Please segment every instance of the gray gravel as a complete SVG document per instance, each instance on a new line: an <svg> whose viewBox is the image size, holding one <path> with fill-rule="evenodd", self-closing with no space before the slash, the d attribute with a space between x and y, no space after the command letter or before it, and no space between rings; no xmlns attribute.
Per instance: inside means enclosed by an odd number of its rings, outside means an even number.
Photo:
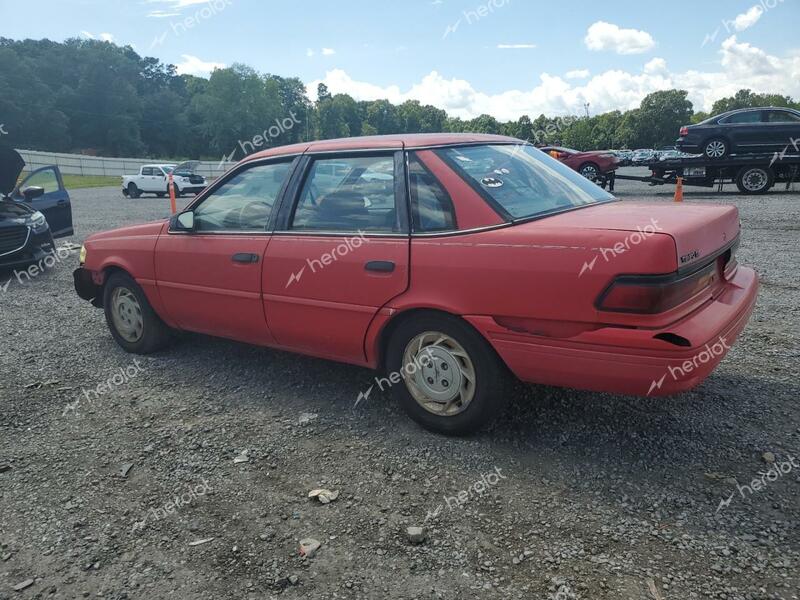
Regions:
<svg viewBox="0 0 800 600"><path fill-rule="evenodd" d="M160 355L135 359L114 345L101 313L74 296L70 264L60 264L24 285L13 281L0 296L0 368L0 598L374 598L695 599L797 599L800 592L799 469L792 468L745 498L735 488L800 456L800 418L797 407L800 241L800 195L775 192L763 197L687 189L686 201L735 203L740 209L744 233L739 259L763 275L763 287L752 321L720 368L697 390L669 399L642 399L521 385L509 410L490 430L468 439L447 439L419 429L386 396L374 393L354 411L353 402L374 376L367 370L191 334ZM77 243L92 232L167 216L168 200L148 197L127 201L115 188L73 191ZM625 199L671 200L672 189L619 181L617 194ZM111 379L122 367L130 380L89 401L81 392ZM306 497L314 487L340 492L328 505ZM320 541L313 558L299 556L299 541ZM424 539L409 540L408 527L424 527Z"/></svg>

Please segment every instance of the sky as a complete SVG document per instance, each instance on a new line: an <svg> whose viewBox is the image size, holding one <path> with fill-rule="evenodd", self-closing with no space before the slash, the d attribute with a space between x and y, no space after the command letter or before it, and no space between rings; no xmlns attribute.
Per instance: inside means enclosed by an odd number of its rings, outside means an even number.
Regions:
<svg viewBox="0 0 800 600"><path fill-rule="evenodd" d="M800 97L800 0L616 0L612 1L464 0L294 0L287 2L267 0L0 0L0 37L63 40L73 37L94 38L131 46L139 53L177 65L179 72L207 76L215 68L242 62L263 73L300 77L315 100L317 83L325 82L332 93L348 93L359 101L386 98L396 104L413 98L446 110L450 115L469 119L485 112L501 120L540 115L591 114L637 107L645 94L662 89L686 89L696 110L709 110L714 101L744 88Z"/></svg>

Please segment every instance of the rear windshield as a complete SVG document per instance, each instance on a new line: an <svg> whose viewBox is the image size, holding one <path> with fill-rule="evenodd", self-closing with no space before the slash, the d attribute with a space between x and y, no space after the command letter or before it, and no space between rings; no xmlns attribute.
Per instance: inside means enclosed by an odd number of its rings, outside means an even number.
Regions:
<svg viewBox="0 0 800 600"><path fill-rule="evenodd" d="M444 148L436 151L488 201L506 217L515 220L547 215L572 208L614 200L613 196L565 165L530 145L484 145Z"/></svg>

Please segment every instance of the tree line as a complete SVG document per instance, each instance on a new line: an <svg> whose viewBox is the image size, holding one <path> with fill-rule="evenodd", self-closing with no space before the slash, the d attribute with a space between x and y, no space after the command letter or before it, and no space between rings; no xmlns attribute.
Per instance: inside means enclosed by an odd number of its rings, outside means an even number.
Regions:
<svg viewBox="0 0 800 600"><path fill-rule="evenodd" d="M588 117L523 117L504 122L485 114L469 120L449 116L444 110L411 99L396 106L387 100L358 101L346 94L331 94L324 84L319 84L317 101L311 101L300 78L259 73L242 63L214 71L208 79L179 73L174 66L152 57L141 57L130 47L97 40L69 39L62 43L46 40L14 40L0 37L0 123L3 127L0 142L20 148L101 155L219 159L222 155L236 161L253 150L302 141L364 135L428 132L469 132L511 135L534 143L563 145L583 150L621 148L656 147L673 144L680 127L730 109L768 105L800 108L800 104L787 96L741 90L733 96L717 101L709 114L694 111L686 91L673 89L650 93L634 110L608 112Z"/></svg>

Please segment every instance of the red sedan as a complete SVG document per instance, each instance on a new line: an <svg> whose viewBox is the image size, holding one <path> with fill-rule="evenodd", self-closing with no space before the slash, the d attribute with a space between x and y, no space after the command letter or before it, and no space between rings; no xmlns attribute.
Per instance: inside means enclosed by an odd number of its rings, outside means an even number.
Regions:
<svg viewBox="0 0 800 600"><path fill-rule="evenodd" d="M618 168L621 161L615 154L603 151L589 151L583 152L569 148L549 146L539 148L542 150L587 178L593 181L604 175L607 175Z"/></svg>
<svg viewBox="0 0 800 600"><path fill-rule="evenodd" d="M466 433L483 425L503 408L511 374L527 382L645 396L676 393L696 386L716 367L747 322L756 299L758 280L753 270L736 264L739 217L735 206L622 202L533 146L509 137L465 134L427 134L325 140L272 149L248 157L204 191L173 219L92 235L85 243L75 283L79 296L104 309L112 337L129 353L150 353L165 347L174 331L192 331L384 370L361 392L360 401L378 389L390 391L413 418L426 427L448 433Z"/></svg>

